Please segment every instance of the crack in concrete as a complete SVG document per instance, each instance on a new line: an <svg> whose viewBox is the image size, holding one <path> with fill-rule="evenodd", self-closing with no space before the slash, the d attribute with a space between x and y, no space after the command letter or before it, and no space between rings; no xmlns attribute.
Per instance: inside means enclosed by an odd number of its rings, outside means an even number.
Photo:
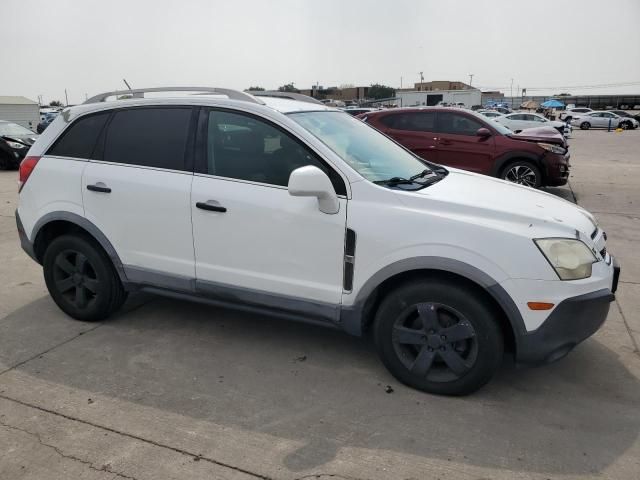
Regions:
<svg viewBox="0 0 640 480"><path fill-rule="evenodd" d="M109 465L105 464L97 468L94 463L71 454L67 454L54 445L44 442L39 434L13 425L8 424L1 420L0 421L0 426L27 434L36 438L40 444L53 450L61 457L81 463L85 465L89 468L96 471L108 473L115 475L120 478L131 480L137 480L136 478L111 469Z"/></svg>
<svg viewBox="0 0 640 480"><path fill-rule="evenodd" d="M35 359L52 351L57 348L66 344L74 340L83 335L91 332L104 325L103 324L99 324L87 330L85 330L72 337L65 340L57 344L18 363L0 372L0 377L6 373L26 364L27 363Z"/></svg>
<svg viewBox="0 0 640 480"><path fill-rule="evenodd" d="M184 455L190 457L195 461L203 461L248 475L261 480L276 480L271 477L257 473L238 467L198 454L193 453L181 448L161 443L133 434L117 430L113 428L77 418L53 410L29 403L0 394L0 398L27 407L46 413L106 431L152 445L161 448L167 449Z"/></svg>
<svg viewBox="0 0 640 480"><path fill-rule="evenodd" d="M616 298L615 302L624 324L628 334L630 336L633 347L633 353L640 356L640 349L638 344L634 336L629 324L617 298Z"/></svg>

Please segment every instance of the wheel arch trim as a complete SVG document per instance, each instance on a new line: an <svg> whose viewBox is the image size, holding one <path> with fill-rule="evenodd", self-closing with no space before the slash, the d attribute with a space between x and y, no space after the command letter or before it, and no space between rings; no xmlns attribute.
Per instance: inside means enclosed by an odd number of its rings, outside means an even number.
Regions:
<svg viewBox="0 0 640 480"><path fill-rule="evenodd" d="M343 306L341 310L341 321L343 329L349 333L358 336L362 335L367 312L365 310L368 302L378 287L391 278L400 274L423 270L433 270L458 275L482 287L502 309L510 324L516 341L527 332L523 318L516 304L500 283L485 272L476 267L461 261L449 258L434 256L422 256L400 260L384 267L369 278L359 290L353 305L349 306Z"/></svg>
<svg viewBox="0 0 640 480"><path fill-rule="evenodd" d="M85 218L77 214L65 211L56 211L48 213L39 219L35 224L29 237L33 240L33 245L34 249L39 234L46 225L58 221L64 221L75 225L85 231L97 241L107 254L111 260L121 281L125 284L129 283L121 260L114 247L101 230L94 224Z"/></svg>

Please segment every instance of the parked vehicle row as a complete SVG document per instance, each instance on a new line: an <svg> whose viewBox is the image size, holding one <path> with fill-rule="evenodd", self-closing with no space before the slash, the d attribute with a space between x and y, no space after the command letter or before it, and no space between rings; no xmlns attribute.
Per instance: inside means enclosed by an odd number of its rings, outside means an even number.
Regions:
<svg viewBox="0 0 640 480"><path fill-rule="evenodd" d="M494 120L506 126L517 133L529 128L548 127L555 128L560 133L566 137L569 137L572 131L571 125L565 122L559 121L552 121L539 114L517 112L496 117L495 116Z"/></svg>
<svg viewBox="0 0 640 480"><path fill-rule="evenodd" d="M566 140L555 128L542 126L534 129L527 129L517 134L502 124L470 110L422 107L416 108L393 109L367 113L358 117L392 138L425 160L492 176L535 188L542 186L556 186L566 184L570 170L568 147Z"/></svg>
<svg viewBox="0 0 640 480"><path fill-rule="evenodd" d="M592 215L574 204L533 189L422 160L368 125L375 125L424 155L444 164L462 156L466 167L479 171L494 168L519 176L523 166L539 172L534 182L565 182L569 162L564 138L552 129L541 128L518 136L496 122L460 109L412 109L369 113L366 124L335 108L281 98L260 98L227 89L206 89L211 95L104 101L126 93L141 95L158 89L106 93L65 111L39 137L20 166L20 193L16 219L22 248L43 267L46 286L57 305L71 317L85 321L100 321L118 310L131 290L140 290L243 308L337 327L357 336L371 330L380 359L401 382L431 393L460 395L475 391L492 378L506 350L513 353L518 363L532 364L556 361L601 327L616 289L619 267L606 248L606 237Z"/></svg>

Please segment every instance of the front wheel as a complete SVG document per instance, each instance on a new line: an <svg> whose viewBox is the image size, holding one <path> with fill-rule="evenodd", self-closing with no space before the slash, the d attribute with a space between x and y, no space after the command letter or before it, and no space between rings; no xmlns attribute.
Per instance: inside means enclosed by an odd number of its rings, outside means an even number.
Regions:
<svg viewBox="0 0 640 480"><path fill-rule="evenodd" d="M542 183L542 176L539 168L530 162L524 161L517 161L508 165L502 172L501 178L510 182L534 188L539 188Z"/></svg>
<svg viewBox="0 0 640 480"><path fill-rule="evenodd" d="M126 298L126 293L109 258L99 245L85 236L63 235L53 240L46 249L43 261L43 267L45 282L51 296L58 306L71 317L84 321L96 321L104 319L121 307Z"/></svg>
<svg viewBox="0 0 640 480"><path fill-rule="evenodd" d="M374 336L377 349L384 364L398 380L414 388L431 393L447 395L464 395L474 392L488 382L501 364L503 352L503 337L492 310L477 293L449 281L423 280L405 284L384 297L376 315Z"/></svg>
<svg viewBox="0 0 640 480"><path fill-rule="evenodd" d="M589 122L583 122L580 124L580 128L583 130L588 130L591 126Z"/></svg>
<svg viewBox="0 0 640 480"><path fill-rule="evenodd" d="M620 123L619 127L623 129L624 130L631 130L633 129L633 125L631 122L625 121Z"/></svg>

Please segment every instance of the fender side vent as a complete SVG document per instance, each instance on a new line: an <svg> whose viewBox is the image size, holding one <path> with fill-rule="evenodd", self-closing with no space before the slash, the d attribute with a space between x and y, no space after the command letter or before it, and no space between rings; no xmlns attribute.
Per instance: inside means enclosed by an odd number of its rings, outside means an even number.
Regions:
<svg viewBox="0 0 640 480"><path fill-rule="evenodd" d="M355 260L356 234L354 230L347 228L346 234L345 245L344 265L343 282L343 290L346 292L351 292L353 287L353 283Z"/></svg>

